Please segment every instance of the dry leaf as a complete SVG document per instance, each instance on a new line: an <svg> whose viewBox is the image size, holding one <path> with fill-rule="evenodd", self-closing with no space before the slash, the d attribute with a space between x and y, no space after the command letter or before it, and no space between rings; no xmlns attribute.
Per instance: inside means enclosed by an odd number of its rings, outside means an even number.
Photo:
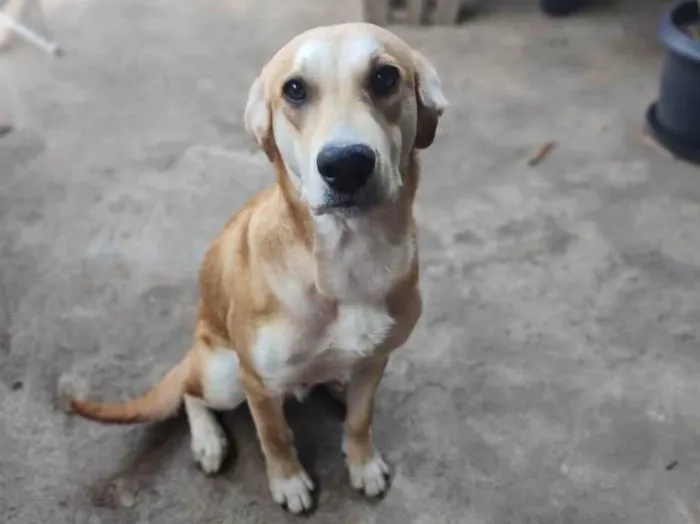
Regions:
<svg viewBox="0 0 700 524"><path fill-rule="evenodd" d="M527 159L527 166L533 167L537 165L543 161L551 152L556 145L556 141L548 141L539 146Z"/></svg>

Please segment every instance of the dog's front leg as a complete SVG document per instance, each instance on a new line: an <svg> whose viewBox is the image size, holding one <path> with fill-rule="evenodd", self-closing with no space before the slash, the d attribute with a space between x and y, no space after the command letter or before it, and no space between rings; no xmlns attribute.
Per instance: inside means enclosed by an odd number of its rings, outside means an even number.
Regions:
<svg viewBox="0 0 700 524"><path fill-rule="evenodd" d="M370 496L377 496L386 491L389 469L372 442L371 433L372 415L375 395L391 352L405 343L412 332L421 314L422 308L422 300L417 290L413 290L408 299L400 302L401 306L394 316L395 324L387 339L375 352L376 356L362 361L356 365L347 384L345 393L346 409L345 435L343 441L343 448L352 486Z"/></svg>
<svg viewBox="0 0 700 524"><path fill-rule="evenodd" d="M312 502L311 493L313 485L310 479L299 463L294 446L292 433L286 423L283 408L283 398L274 396L257 382L252 379L243 380L246 396L265 458L270 489L274 500L278 503L285 506L293 513L300 513L310 509Z"/></svg>
<svg viewBox="0 0 700 524"><path fill-rule="evenodd" d="M347 385L346 396L346 412L345 433L343 441L343 448L352 486L356 489L361 490L368 496L378 496L386 490L389 469L379 453L374 447L371 436L371 428L374 397L388 359L386 355L361 362L355 368Z"/></svg>

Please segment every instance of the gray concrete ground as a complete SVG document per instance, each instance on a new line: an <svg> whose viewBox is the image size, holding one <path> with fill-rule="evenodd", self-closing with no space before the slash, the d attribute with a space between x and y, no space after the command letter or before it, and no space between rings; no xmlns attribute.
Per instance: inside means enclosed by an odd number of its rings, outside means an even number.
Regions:
<svg viewBox="0 0 700 524"><path fill-rule="evenodd" d="M655 94L661 55L654 34L662 1L627 0L594 7L574 18L554 22L541 16L533 1L487 0L482 11L458 28L395 28L434 60L452 103L434 147L426 152L417 213L421 226L425 315L418 331L390 366L377 402L375 436L395 470L392 490L381 502L367 502L350 489L339 449L341 414L322 393L289 409L302 458L320 484L319 508L309 523L673 524L700 523L700 171L646 147L641 140L644 110ZM359 3L328 0L122 0L45 0L47 25L68 53L55 63L30 47L15 45L0 55L0 115L16 127L0 140L0 518L4 524L171 523L296 523L270 500L252 422L244 409L222 416L236 448L227 470L214 480L201 475L192 462L184 420L148 427L104 427L65 415L57 406L56 383L63 374L89 383L94 393L112 397L135 392L156 380L185 350L194 313L196 270L208 240L253 190L271 181L270 171L244 131L241 116L248 85L265 59L293 34L313 25L360 19ZM539 167L527 167L523 159L542 142L557 139L557 147Z"/></svg>

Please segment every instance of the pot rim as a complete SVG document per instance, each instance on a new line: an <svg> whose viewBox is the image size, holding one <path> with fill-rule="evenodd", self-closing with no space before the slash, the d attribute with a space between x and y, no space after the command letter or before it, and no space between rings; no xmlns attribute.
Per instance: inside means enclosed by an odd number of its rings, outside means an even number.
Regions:
<svg viewBox="0 0 700 524"><path fill-rule="evenodd" d="M695 21L700 21L700 7L697 0L682 0L665 10L659 29L659 39L671 50L681 55L694 61L700 62L700 42L692 38L679 28L676 22L677 18L684 14L684 10L690 11L692 9L698 12Z"/></svg>

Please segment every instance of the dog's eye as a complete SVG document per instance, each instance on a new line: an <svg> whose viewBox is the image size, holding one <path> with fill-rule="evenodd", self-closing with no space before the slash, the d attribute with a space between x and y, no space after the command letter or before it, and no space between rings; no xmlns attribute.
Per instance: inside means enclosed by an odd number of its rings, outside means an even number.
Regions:
<svg viewBox="0 0 700 524"><path fill-rule="evenodd" d="M287 81L283 86L282 91L285 98L289 101L295 104L303 103L307 97L307 90L303 81L296 78L294 78Z"/></svg>
<svg viewBox="0 0 700 524"><path fill-rule="evenodd" d="M398 84L400 79L400 74L397 68L391 65L382 65L375 70L371 75L369 79L369 87L373 94L377 96L384 96L390 94Z"/></svg>

